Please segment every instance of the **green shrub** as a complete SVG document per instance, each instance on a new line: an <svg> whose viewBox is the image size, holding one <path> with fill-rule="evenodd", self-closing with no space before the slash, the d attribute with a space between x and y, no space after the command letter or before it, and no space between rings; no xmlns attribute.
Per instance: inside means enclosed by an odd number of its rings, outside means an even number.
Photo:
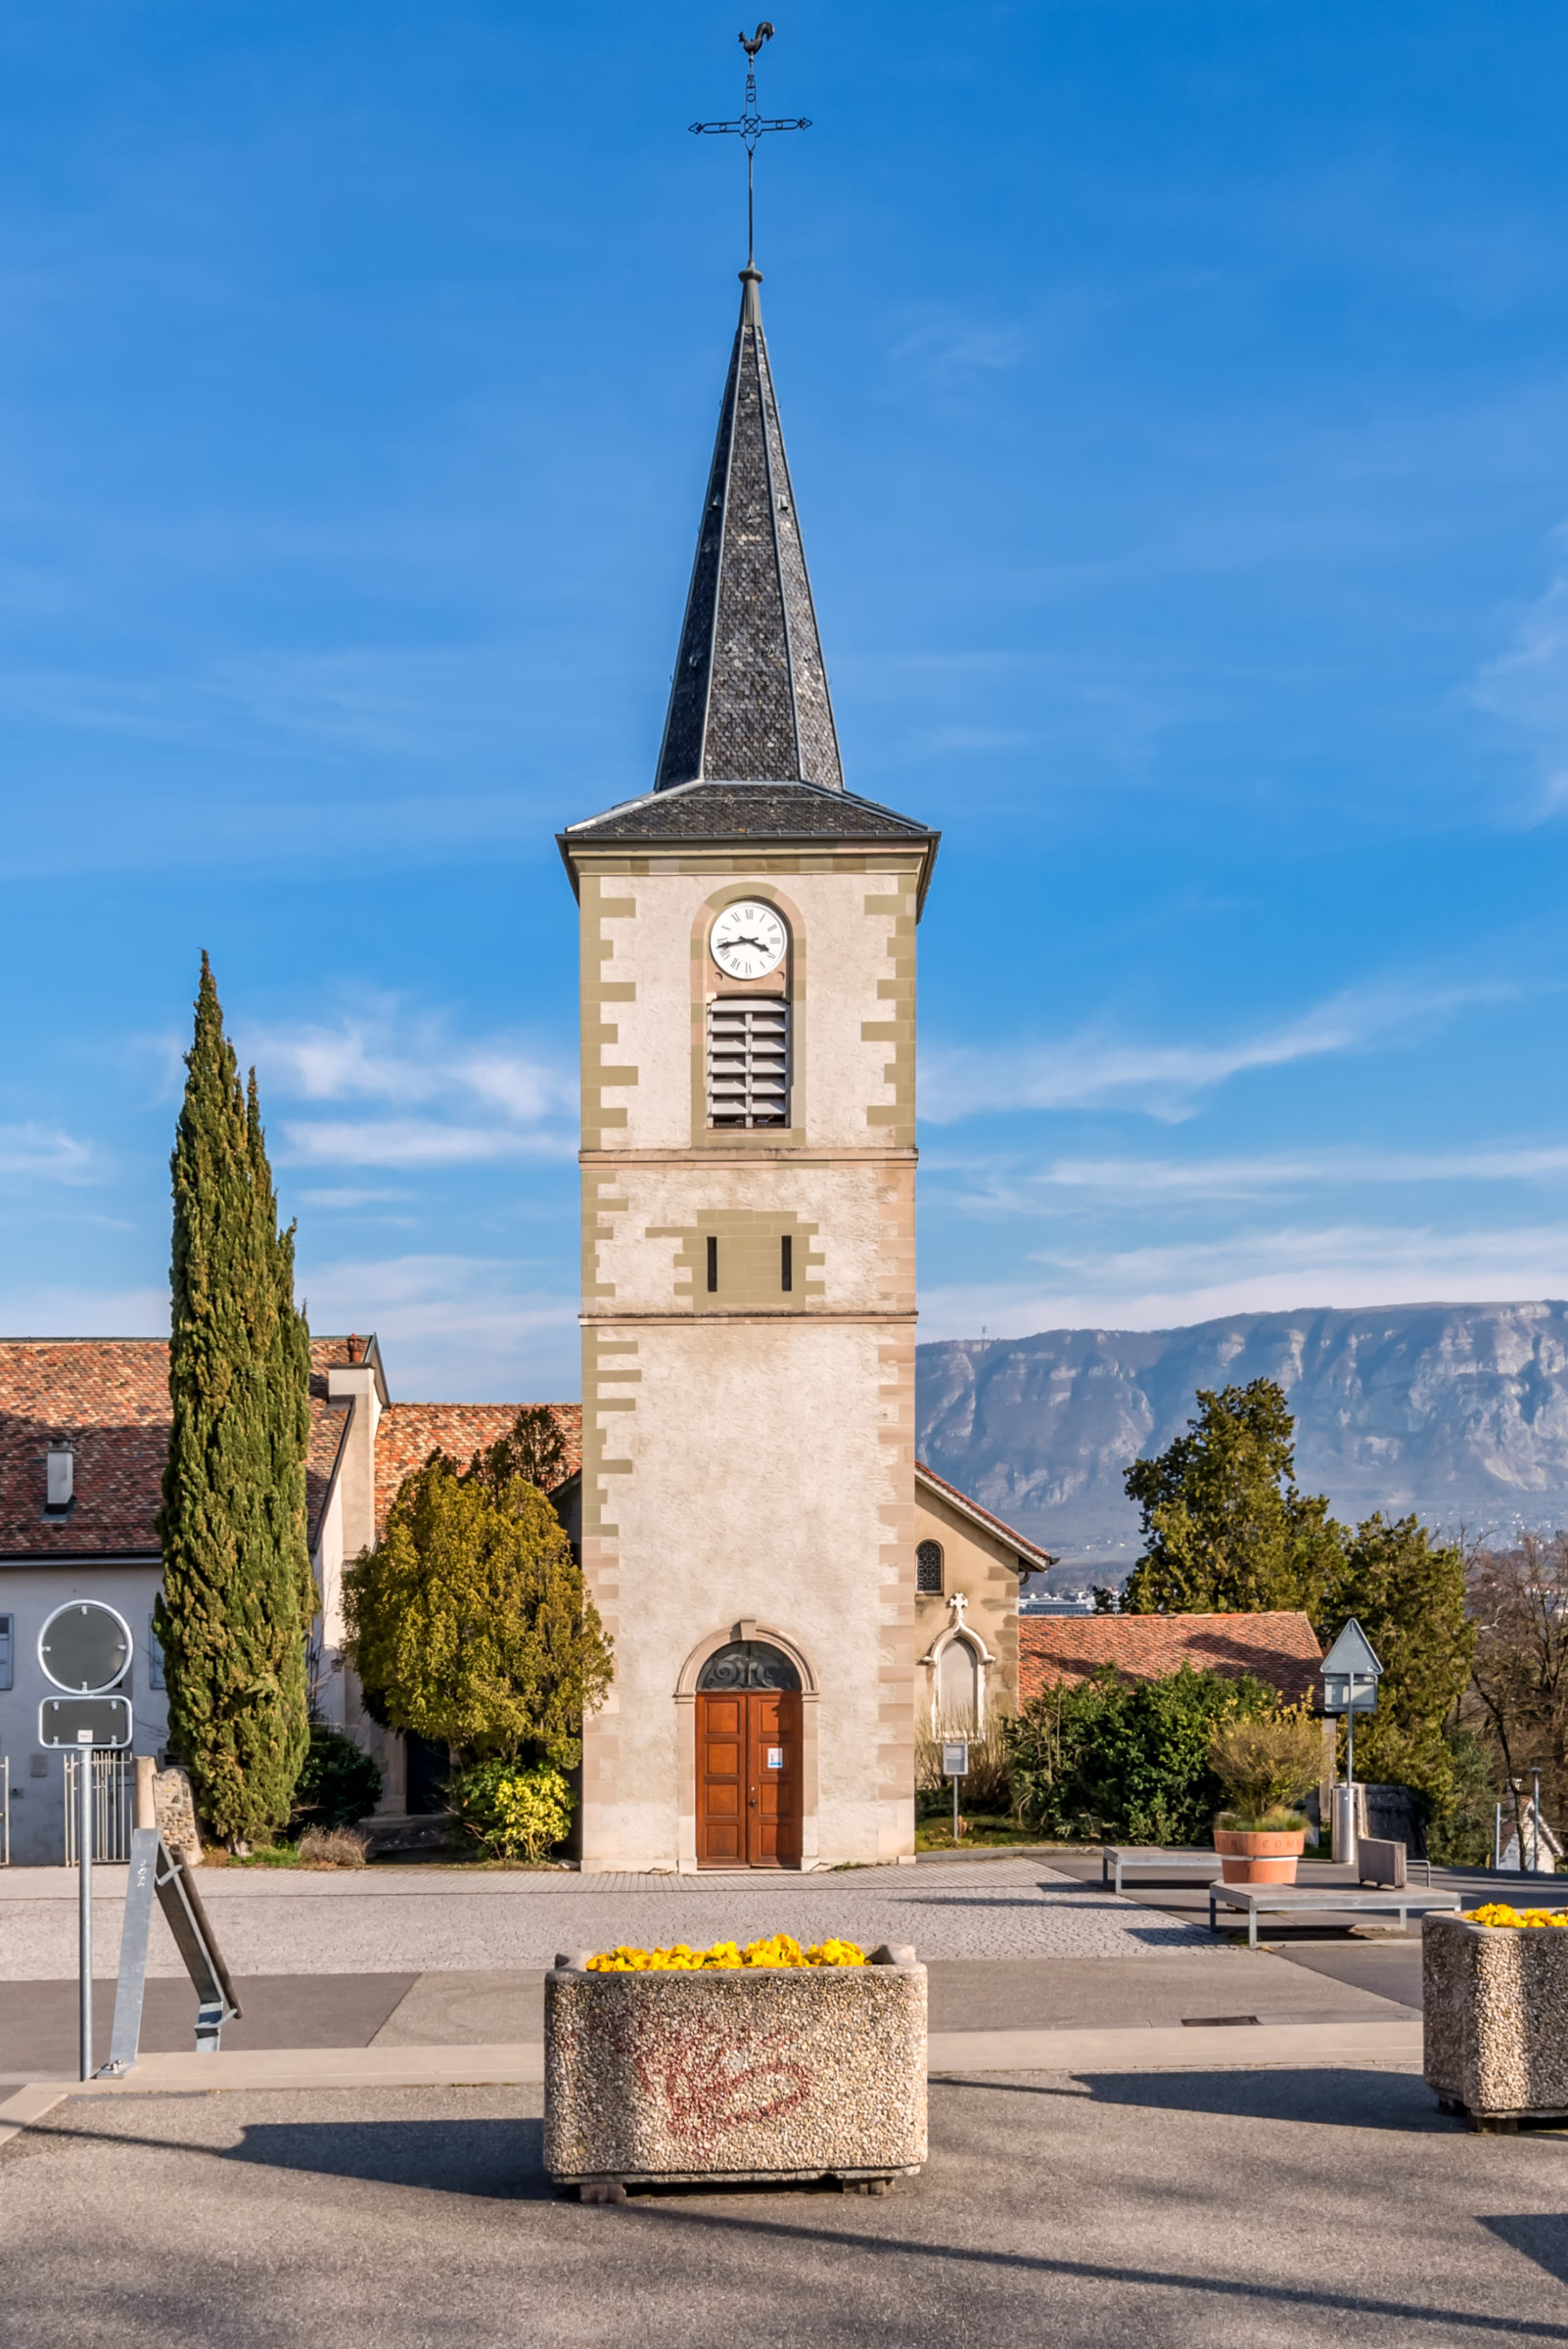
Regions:
<svg viewBox="0 0 1568 2349"><path fill-rule="evenodd" d="M513 1761L494 1759L479 1764L451 1778L445 1790L446 1807L458 1822L493 1857L538 1860L551 1846L565 1839L571 1825L572 1796L562 1773L548 1763L530 1768Z"/></svg>
<svg viewBox="0 0 1568 2349"><path fill-rule="evenodd" d="M1451 1758L1450 1800L1427 1824L1427 1847L1430 1860L1448 1866L1480 1866L1492 1859L1494 1847L1495 1805L1503 1788L1491 1748L1469 1728L1451 1725L1445 1735ZM1511 1811L1505 1810L1504 1835L1512 1831Z"/></svg>
<svg viewBox="0 0 1568 2349"><path fill-rule="evenodd" d="M1008 1729L1015 1815L1049 1838L1083 1837L1176 1846L1207 1841L1224 1793L1211 1764L1211 1731L1224 1721L1270 1715L1278 1705L1277 1691L1249 1675L1233 1680L1185 1666L1164 1679L1135 1682L1119 1678L1109 1665L1080 1686L1050 1688L1033 1700Z"/></svg>
<svg viewBox="0 0 1568 2349"><path fill-rule="evenodd" d="M296 1785L290 1832L296 1838L310 1826L326 1829L351 1826L374 1812L382 1792L382 1774L375 1761L352 1740L320 1724L311 1726L308 1751Z"/></svg>

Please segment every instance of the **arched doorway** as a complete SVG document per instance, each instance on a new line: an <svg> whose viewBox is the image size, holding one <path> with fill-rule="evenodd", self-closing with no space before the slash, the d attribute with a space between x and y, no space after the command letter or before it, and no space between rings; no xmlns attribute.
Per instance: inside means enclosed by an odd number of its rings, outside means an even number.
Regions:
<svg viewBox="0 0 1568 2349"><path fill-rule="evenodd" d="M765 1640L737 1638L708 1657L698 1676L696 1701L698 1866L784 1867L800 1865L802 1845L802 1701L800 1674L788 1655Z"/></svg>

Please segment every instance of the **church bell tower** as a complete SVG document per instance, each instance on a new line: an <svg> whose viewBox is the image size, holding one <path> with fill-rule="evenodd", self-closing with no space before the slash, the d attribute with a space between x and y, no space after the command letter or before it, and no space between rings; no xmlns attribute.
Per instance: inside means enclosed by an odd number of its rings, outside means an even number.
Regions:
<svg viewBox="0 0 1568 2349"><path fill-rule="evenodd" d="M748 264L653 791L562 832L558 843L580 906L583 1570L616 1650L613 1691L584 1728L583 1869L814 1867L914 1855L915 935L939 842L929 828L847 790L761 319L759 270Z"/></svg>

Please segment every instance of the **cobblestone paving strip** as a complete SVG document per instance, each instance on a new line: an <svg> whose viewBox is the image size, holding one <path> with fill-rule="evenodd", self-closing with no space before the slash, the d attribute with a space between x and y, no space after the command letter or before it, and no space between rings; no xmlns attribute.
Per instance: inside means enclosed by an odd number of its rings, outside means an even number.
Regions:
<svg viewBox="0 0 1568 2349"><path fill-rule="evenodd" d="M300 1890L274 1876L252 1898L249 1879L222 1870L203 1877L203 1891L225 1956L235 1975L543 1967L560 1949L745 1940L782 1929L808 1943L832 1932L869 1947L884 1941L914 1944L924 1958L1123 1958L1214 1948L1206 1931L1028 1860L934 1869L885 1868L769 1876L585 1876L574 1873L463 1876L457 1872L377 1870L368 1877L300 1878ZM44 1980L74 1972L75 1910L58 1899L5 1902L0 1946L0 1980ZM104 1899L96 1905L95 1970L111 1975L116 1967L120 1903ZM165 1932L156 1927L149 1971L170 1977L183 1970ZM329 1899L303 1888L327 1882L335 1888Z"/></svg>

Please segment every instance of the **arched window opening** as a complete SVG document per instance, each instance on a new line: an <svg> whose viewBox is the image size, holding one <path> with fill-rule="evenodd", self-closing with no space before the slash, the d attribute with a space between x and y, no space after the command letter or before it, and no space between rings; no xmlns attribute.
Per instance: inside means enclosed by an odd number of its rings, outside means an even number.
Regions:
<svg viewBox="0 0 1568 2349"><path fill-rule="evenodd" d="M978 1727L981 1720L982 1680L980 1658L968 1640L957 1635L944 1647L938 1662L937 1690L937 1709L941 1722L956 1729L966 1726Z"/></svg>
<svg viewBox="0 0 1568 2349"><path fill-rule="evenodd" d="M721 1647L704 1663L697 1683L699 1692L729 1692L745 1689L800 1691L801 1681L798 1670L789 1657L771 1643L756 1640L738 1640Z"/></svg>
<svg viewBox="0 0 1568 2349"><path fill-rule="evenodd" d="M917 1592L941 1594L944 1589L944 1553L941 1543L931 1539L920 1543L916 1549Z"/></svg>

